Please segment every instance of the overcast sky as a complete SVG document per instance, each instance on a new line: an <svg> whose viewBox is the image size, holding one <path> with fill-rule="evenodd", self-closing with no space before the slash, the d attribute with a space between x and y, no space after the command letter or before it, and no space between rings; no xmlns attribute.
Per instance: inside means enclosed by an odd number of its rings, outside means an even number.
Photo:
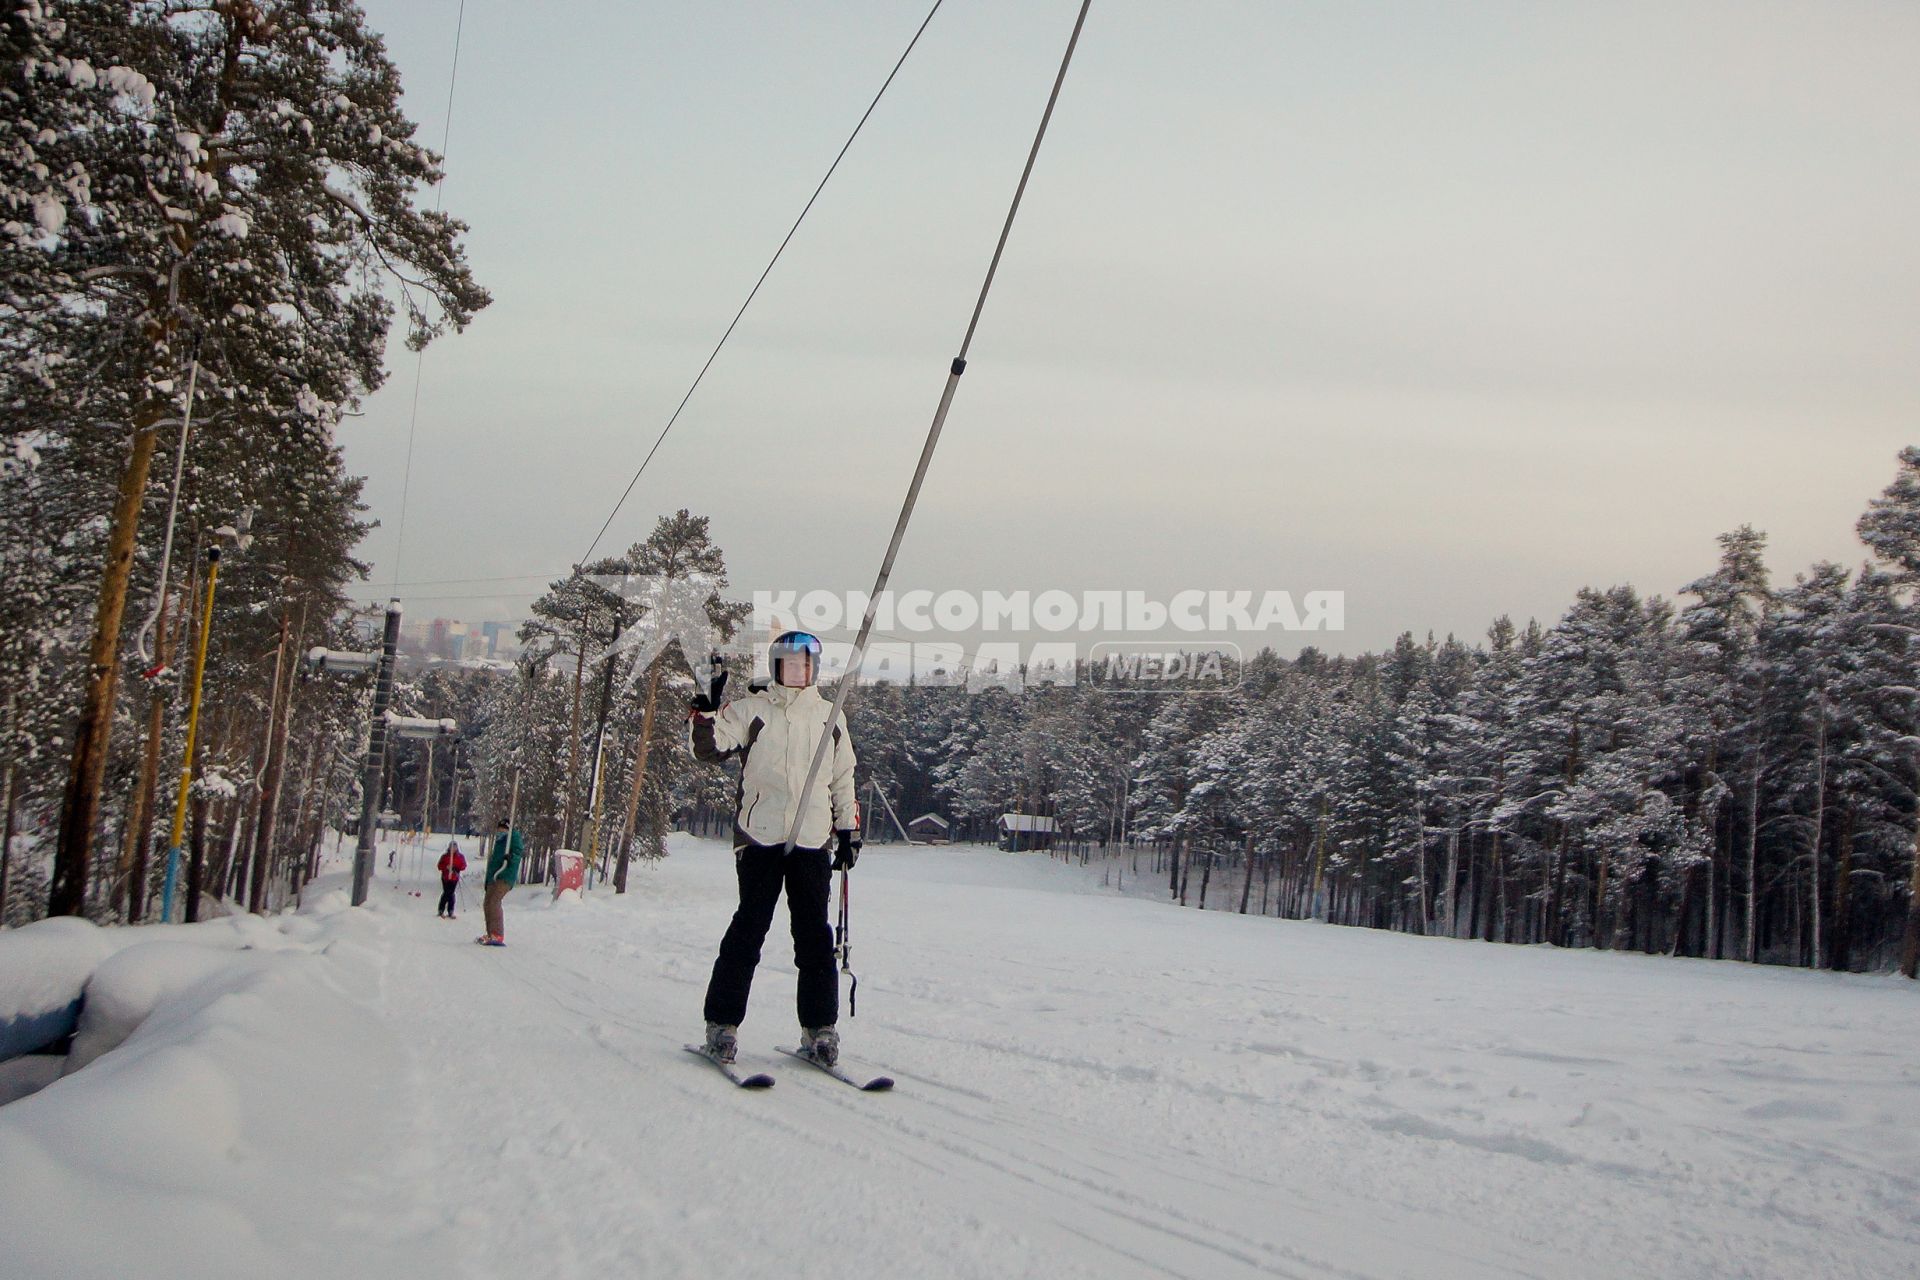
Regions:
<svg viewBox="0 0 1920 1280"><path fill-rule="evenodd" d="M895 588L1344 590L1347 632L1301 638L1344 653L1384 646L1401 630L1478 637L1493 616L1556 618L1579 586L1624 582L1667 595L1714 565L1716 534L1745 521L1767 530L1780 579L1820 558L1861 559L1851 525L1920 429L1920 5L1849 0L1627 3L1096 0L894 580ZM928 0L694 3L467 0L444 205L472 225L468 251L495 305L424 357L399 591L415 617L511 618L580 555L926 9ZM622 548L679 506L710 516L737 589L862 588L871 583L1077 8L1073 0L948 0L603 543ZM415 366L396 343L390 380L341 435L375 517L372 596L392 586ZM459 0L362 0L399 64L424 142L442 138Z"/></svg>

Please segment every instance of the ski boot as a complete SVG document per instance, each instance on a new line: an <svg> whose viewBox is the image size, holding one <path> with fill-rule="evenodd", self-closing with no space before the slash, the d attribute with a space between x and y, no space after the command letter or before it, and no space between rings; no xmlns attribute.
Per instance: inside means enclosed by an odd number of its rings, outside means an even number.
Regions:
<svg viewBox="0 0 1920 1280"><path fill-rule="evenodd" d="M705 1050L717 1061L724 1064L735 1063L737 1051L737 1028L731 1025L709 1022L706 1026Z"/></svg>
<svg viewBox="0 0 1920 1280"><path fill-rule="evenodd" d="M835 1026L817 1028L803 1028L800 1047L801 1053L810 1057L823 1066L832 1067L837 1066L839 1037Z"/></svg>

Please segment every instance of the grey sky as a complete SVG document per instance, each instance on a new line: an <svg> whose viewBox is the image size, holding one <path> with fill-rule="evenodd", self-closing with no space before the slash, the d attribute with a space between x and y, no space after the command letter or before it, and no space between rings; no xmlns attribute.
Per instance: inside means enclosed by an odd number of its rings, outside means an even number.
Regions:
<svg viewBox="0 0 1920 1280"><path fill-rule="evenodd" d="M1861 559L1851 523L1920 431L1920 7L1903 3L1180 3L1097 0L894 581L896 588L1343 588L1348 631L1310 639L1338 652L1384 646L1402 629L1477 636L1494 615L1556 617L1577 587L1622 581L1667 595L1714 564L1715 534L1744 521L1767 530L1782 579L1817 558ZM926 8L924 0L702 5L468 0L445 205L472 224L470 254L496 305L425 356L400 592L416 616L518 617L545 581L445 581L562 573L580 554ZM1077 7L1071 0L949 0L602 545L621 548L677 506L710 516L739 590L869 585ZM396 346L391 380L341 435L376 517L373 595L390 586L415 368ZM440 140L458 0L362 0L403 71L424 140Z"/></svg>

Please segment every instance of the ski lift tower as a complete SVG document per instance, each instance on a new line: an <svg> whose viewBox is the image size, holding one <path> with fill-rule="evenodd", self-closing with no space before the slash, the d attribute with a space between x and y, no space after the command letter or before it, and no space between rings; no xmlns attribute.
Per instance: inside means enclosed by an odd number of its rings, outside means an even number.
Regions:
<svg viewBox="0 0 1920 1280"><path fill-rule="evenodd" d="M426 718L399 715L389 710L385 716L388 735L392 738L427 741L429 745L422 809L420 836L420 851L424 854L430 833L434 770L433 744L440 740L459 737L459 725L452 718Z"/></svg>
<svg viewBox="0 0 1920 1280"><path fill-rule="evenodd" d="M317 674L354 675L374 669L376 676L367 750L362 769L362 800L355 855L351 904L364 906L371 880L375 846L375 824L389 728L388 707L390 703L402 612L402 604L396 597L387 603L381 649L377 652L338 651L317 647L307 654L309 667Z"/></svg>

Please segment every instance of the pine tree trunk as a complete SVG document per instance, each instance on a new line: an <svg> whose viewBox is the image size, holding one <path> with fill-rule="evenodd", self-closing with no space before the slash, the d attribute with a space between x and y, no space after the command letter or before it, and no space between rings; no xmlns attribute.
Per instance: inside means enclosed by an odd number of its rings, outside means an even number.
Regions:
<svg viewBox="0 0 1920 1280"><path fill-rule="evenodd" d="M1449 841L1449 851L1447 865L1447 881L1443 891L1440 911L1443 918L1442 925L1446 937L1453 938L1458 936L1457 917L1457 893L1461 832L1461 826L1457 811L1454 815Z"/></svg>
<svg viewBox="0 0 1920 1280"><path fill-rule="evenodd" d="M1720 924L1719 869L1722 844L1720 837L1721 819L1718 805L1716 805L1714 838L1707 865L1707 894L1705 907L1706 917L1705 923L1706 937L1702 955L1715 959L1721 958L1721 932Z"/></svg>
<svg viewBox="0 0 1920 1280"><path fill-rule="evenodd" d="M1745 905L1745 959L1750 963L1758 963L1757 933L1758 901L1757 847L1760 765L1756 754L1756 760L1750 771L1749 784L1746 861L1747 865L1747 895Z"/></svg>
<svg viewBox="0 0 1920 1280"><path fill-rule="evenodd" d="M144 912L145 853L149 843L158 781L160 748L164 725L165 700L158 685L150 691L148 723L142 753L142 766L128 810L126 837L114 882L113 907L127 923L137 923ZM168 608L170 596L162 583L162 596L156 622L154 660L155 670L165 666L168 647Z"/></svg>
<svg viewBox="0 0 1920 1280"><path fill-rule="evenodd" d="M639 743L631 773L629 796L622 827L619 855L614 882L617 894L624 894L627 888L632 842L640 797L644 788L662 673L663 656L657 659L650 675Z"/></svg>
<svg viewBox="0 0 1920 1280"><path fill-rule="evenodd" d="M158 788L159 761L164 745L166 699L162 691L157 688L151 692L153 697L140 796L144 800L128 874L129 894L128 921L137 923L144 916L150 887L149 853L153 850L155 818L161 803ZM165 664L167 653L180 652L190 633L188 628L196 622L192 608L183 608L172 625L173 634L170 639L168 617L171 592L162 601L156 624L155 653L156 664ZM183 600L196 600L199 578L199 558L195 556L189 569Z"/></svg>
<svg viewBox="0 0 1920 1280"><path fill-rule="evenodd" d="M1488 893L1488 902L1480 940L1484 942L1505 942L1507 938L1507 867L1500 862L1500 827L1495 827L1490 835L1486 852L1486 874L1494 883Z"/></svg>
<svg viewBox="0 0 1920 1280"><path fill-rule="evenodd" d="M251 855L255 844L261 792L256 784L251 798L246 804L237 847L231 851L235 855L226 892L237 908L245 908L245 893L251 879Z"/></svg>
<svg viewBox="0 0 1920 1280"><path fill-rule="evenodd" d="M1909 979L1920 978L1920 815L1916 815L1916 825L1913 846L1913 860L1910 874L1909 901L1902 946L1901 973Z"/></svg>
<svg viewBox="0 0 1920 1280"><path fill-rule="evenodd" d="M90 651L88 681L80 718L74 729L74 742L55 853L48 907L51 916L84 914L93 838L107 763L119 656L120 635L140 513L157 440L159 412L149 412L135 428L129 460L121 476L110 530Z"/></svg>
<svg viewBox="0 0 1920 1280"><path fill-rule="evenodd" d="M1417 884L1417 901L1419 917L1419 932L1423 937L1431 932L1432 913L1430 903L1426 857L1427 847L1424 813L1416 804L1413 816L1416 843L1415 850L1415 877Z"/></svg>
<svg viewBox="0 0 1920 1280"><path fill-rule="evenodd" d="M315 790L314 782L315 760L320 739L317 733L309 738L309 749L302 769L300 794L289 830L291 848L302 856L288 858L291 867L290 886L296 897L310 875L308 859L303 852L308 846L307 836L311 805ZM457 803L457 774L454 797Z"/></svg>
<svg viewBox="0 0 1920 1280"><path fill-rule="evenodd" d="M219 826L220 834L216 855L210 853L203 881L203 892L217 900L224 900L226 882L234 846L233 836L238 820L236 807L239 801L235 799L223 800L217 818L210 814L208 823Z"/></svg>
<svg viewBox="0 0 1920 1280"><path fill-rule="evenodd" d="M144 915L148 851L152 838L153 819L156 807L160 752L164 730L165 697L157 688L150 699L149 717L140 778L133 801L134 811L129 820L129 843L123 854L121 882L126 909L124 918L130 923L138 923ZM156 644L156 662L164 663L164 620Z"/></svg>
<svg viewBox="0 0 1920 1280"><path fill-rule="evenodd" d="M1810 850L1810 888L1811 942L1809 960L1811 967L1820 968L1823 957L1821 871L1821 850L1823 842L1825 809L1827 716L1823 691L1820 699L1817 744L1816 797L1812 838Z"/></svg>
<svg viewBox="0 0 1920 1280"><path fill-rule="evenodd" d="M1243 863L1243 888L1238 913L1243 915L1247 914L1251 891L1254 850L1254 837L1250 831L1246 836Z"/></svg>
<svg viewBox="0 0 1920 1280"><path fill-rule="evenodd" d="M1562 821L1559 841L1555 845L1555 853L1549 873L1549 880L1543 927L1546 941L1557 946L1565 945L1566 934L1562 921L1564 914L1561 898L1564 883L1565 867L1572 825L1570 821Z"/></svg>
<svg viewBox="0 0 1920 1280"><path fill-rule="evenodd" d="M1612 940L1602 922L1608 920L1605 911L1608 882L1611 870L1611 843L1602 848L1595 880L1592 906L1593 932L1592 944L1595 949L1605 950L1610 948Z"/></svg>
<svg viewBox="0 0 1920 1280"><path fill-rule="evenodd" d="M205 844L208 802L204 796L195 795L190 800L191 820L190 855L187 869L184 920L189 923L198 921L206 870Z"/></svg>
<svg viewBox="0 0 1920 1280"><path fill-rule="evenodd" d="M292 676L297 665L287 661L287 651L292 634L292 623L283 607L274 673L273 696L270 707L266 766L261 776L259 793L260 801L255 830L248 899L248 910L260 915L266 911L269 870L272 859L279 794L284 769L286 740L288 735L293 688Z"/></svg>
<svg viewBox="0 0 1920 1280"><path fill-rule="evenodd" d="M1550 873L1543 926L1546 941L1554 945L1566 946L1565 912L1563 892L1566 863L1570 847L1572 824L1571 819L1564 819ZM1563 776L1566 787L1570 792L1578 772L1580 753L1580 734L1577 722L1571 729Z"/></svg>
<svg viewBox="0 0 1920 1280"><path fill-rule="evenodd" d="M1855 817L1853 807L1849 804L1842 808L1840 835L1840 848L1835 876L1833 900L1833 921L1830 936L1831 953L1828 966L1839 973L1851 970L1851 886Z"/></svg>
<svg viewBox="0 0 1920 1280"><path fill-rule="evenodd" d="M577 654L569 727L568 761L566 780L566 799L559 846L566 849L571 846L578 794L578 780L580 749L580 727L586 642L584 612L577 638Z"/></svg>
<svg viewBox="0 0 1920 1280"><path fill-rule="evenodd" d="M1698 878L1698 867L1689 867L1682 880L1679 902L1673 918L1673 933L1671 946L1666 953L1672 958L1685 954L1685 946L1688 929L1688 919L1693 906L1695 882ZM1649 927L1649 937L1653 931Z"/></svg>
<svg viewBox="0 0 1920 1280"><path fill-rule="evenodd" d="M1309 916L1313 918L1331 919L1331 910L1323 912L1321 899L1323 884L1328 803L1324 795L1320 798L1315 840L1315 855Z"/></svg>
<svg viewBox="0 0 1920 1280"><path fill-rule="evenodd" d="M16 761L10 757L6 769L4 789L4 815L0 819L0 926L4 926L9 887L11 858L16 828L15 805L18 769Z"/></svg>
<svg viewBox="0 0 1920 1280"><path fill-rule="evenodd" d="M622 629L617 616L604 664L601 700L597 714L588 797L588 835L585 842L589 859L597 863L604 879L605 853L601 840L601 817L604 809L606 728L611 710L614 663L611 650L618 644Z"/></svg>
<svg viewBox="0 0 1920 1280"><path fill-rule="evenodd" d="M1481 912L1485 895L1485 878L1480 859L1476 854L1473 837L1469 833L1463 837L1465 841L1466 889L1466 903L1464 936L1470 939L1479 935ZM1463 936L1457 928L1454 937Z"/></svg>
<svg viewBox="0 0 1920 1280"><path fill-rule="evenodd" d="M1359 858L1350 875L1348 923L1362 927L1373 927L1376 922L1371 918L1372 906L1367 893L1373 843L1361 844ZM1373 835L1378 838L1380 824L1376 822L1372 826Z"/></svg>
<svg viewBox="0 0 1920 1280"><path fill-rule="evenodd" d="M657 794L649 806L649 834L650 848L657 850L664 847L667 830L668 816L665 799Z"/></svg>

